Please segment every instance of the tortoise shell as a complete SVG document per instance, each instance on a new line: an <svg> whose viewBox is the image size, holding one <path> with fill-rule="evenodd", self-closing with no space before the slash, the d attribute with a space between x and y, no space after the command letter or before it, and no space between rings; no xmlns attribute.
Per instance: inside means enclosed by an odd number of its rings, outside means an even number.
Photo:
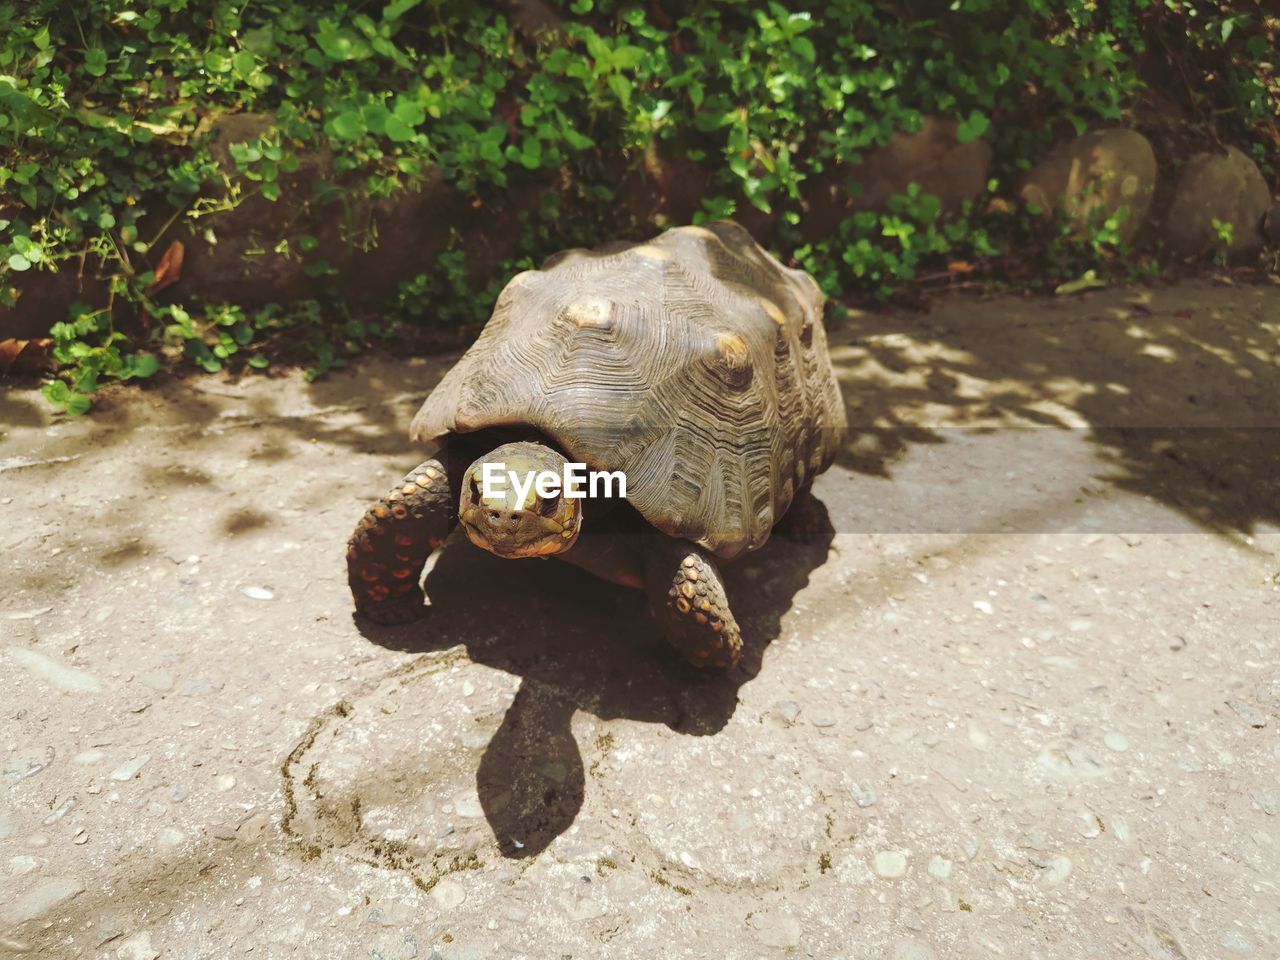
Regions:
<svg viewBox="0 0 1280 960"><path fill-rule="evenodd" d="M505 286L481 335L435 388L413 420L411 435L416 442L437 442L449 435L503 427L530 427L591 469L625 471L628 500L650 524L667 535L696 542L725 560L762 545L799 490L832 463L846 427L846 413L828 353L822 318L824 298L811 275L782 266L734 222L724 221L701 227L677 227L644 244L614 244L592 251L577 249L556 255L539 270L519 273Z"/></svg>

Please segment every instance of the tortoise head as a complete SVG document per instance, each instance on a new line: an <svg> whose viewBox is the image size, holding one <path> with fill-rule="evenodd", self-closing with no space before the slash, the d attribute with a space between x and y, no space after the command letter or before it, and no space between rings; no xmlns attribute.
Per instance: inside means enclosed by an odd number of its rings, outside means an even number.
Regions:
<svg viewBox="0 0 1280 960"><path fill-rule="evenodd" d="M504 558L545 557L566 551L575 543L581 528L582 517L578 501L565 497L559 486L567 460L559 452L541 443L527 441L505 444L473 462L467 471L462 487L458 517L470 540L478 546ZM553 476L557 478L554 492L539 494L539 478ZM542 491L551 491L552 483L542 480Z"/></svg>

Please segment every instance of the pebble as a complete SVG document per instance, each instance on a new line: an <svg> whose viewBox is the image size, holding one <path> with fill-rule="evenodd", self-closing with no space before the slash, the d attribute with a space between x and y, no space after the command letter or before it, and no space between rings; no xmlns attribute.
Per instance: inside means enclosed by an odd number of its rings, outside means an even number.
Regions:
<svg viewBox="0 0 1280 960"><path fill-rule="evenodd" d="M35 775L51 764L55 757L55 752L53 746L23 748L12 753L5 759L3 768L0 772L6 779L19 780Z"/></svg>
<svg viewBox="0 0 1280 960"><path fill-rule="evenodd" d="M42 821L42 825L51 825L59 820L74 807L77 801L77 797L73 794L67 798L47 816Z"/></svg>
<svg viewBox="0 0 1280 960"><path fill-rule="evenodd" d="M213 783L215 790L221 792L225 792L234 788L236 784L236 778L230 774L222 774L215 777Z"/></svg>
<svg viewBox="0 0 1280 960"><path fill-rule="evenodd" d="M134 778L151 757L150 753L144 753L118 767L110 773L110 779L119 782L126 782Z"/></svg>
<svg viewBox="0 0 1280 960"><path fill-rule="evenodd" d="M836 725L836 718L834 714L824 709L818 708L809 711L808 717L813 726L820 728L828 728Z"/></svg>
<svg viewBox="0 0 1280 960"><path fill-rule="evenodd" d="M1040 878L1043 884L1050 887L1058 886L1070 876L1073 868L1073 862L1068 856L1060 855L1053 858L1048 867Z"/></svg>
<svg viewBox="0 0 1280 960"><path fill-rule="evenodd" d="M1275 816L1280 813L1280 789L1272 789L1270 790L1261 790L1253 792L1253 798L1266 815Z"/></svg>
<svg viewBox="0 0 1280 960"><path fill-rule="evenodd" d="M97 947L126 934L131 926L130 918L127 914L119 911L109 909L103 911L99 916L96 931Z"/></svg>
<svg viewBox="0 0 1280 960"><path fill-rule="evenodd" d="M173 850L182 844L185 839L185 834L181 831L171 826L160 831L157 837L157 845L163 851Z"/></svg>
<svg viewBox="0 0 1280 960"><path fill-rule="evenodd" d="M1235 931L1229 931L1224 933L1220 940L1221 945L1234 953L1243 954L1251 953L1253 949L1253 944L1245 937L1241 934Z"/></svg>
<svg viewBox="0 0 1280 960"><path fill-rule="evenodd" d="M7 613L7 619L13 621L32 620L52 611L52 607L45 607L22 611L18 611Z"/></svg>
<svg viewBox="0 0 1280 960"><path fill-rule="evenodd" d="M946 879L951 875L953 867L952 861L936 854L930 861L927 868L929 875L937 879Z"/></svg>
<svg viewBox="0 0 1280 960"><path fill-rule="evenodd" d="M789 914L781 911L774 911L754 918L757 932L760 939L765 945L780 948L792 948L798 946L802 932L800 922Z"/></svg>
<svg viewBox="0 0 1280 960"><path fill-rule="evenodd" d="M182 802L188 797L189 793L188 788L182 784L175 784L170 793L170 800L173 802Z"/></svg>
<svg viewBox="0 0 1280 960"><path fill-rule="evenodd" d="M879 876L886 879L897 879L906 875L908 864L907 858L901 851L883 851L876 854L874 860L874 869Z"/></svg>
<svg viewBox="0 0 1280 960"><path fill-rule="evenodd" d="M1266 718L1251 706L1236 699L1229 699L1224 702L1247 723L1253 728L1264 728L1267 723Z"/></svg>
<svg viewBox="0 0 1280 960"><path fill-rule="evenodd" d="M13 834L16 830L16 824L9 813L0 812L0 840L5 839Z"/></svg>
<svg viewBox="0 0 1280 960"><path fill-rule="evenodd" d="M482 817L484 812L477 794L473 791L462 791L453 798L454 811L459 817L474 819Z"/></svg>
<svg viewBox="0 0 1280 960"><path fill-rule="evenodd" d="M467 896L465 888L457 882L444 877L437 882L431 891L430 895L437 905L443 910L451 910L464 902Z"/></svg>
<svg viewBox="0 0 1280 960"><path fill-rule="evenodd" d="M256 586L249 586L242 589L242 594L251 599L262 601L269 601L274 599L274 593L264 588Z"/></svg>
<svg viewBox="0 0 1280 960"><path fill-rule="evenodd" d="M49 657L35 651L19 647L10 647L6 650L16 662L29 672L43 679L58 689L75 693L97 693L102 691L102 683L98 678L84 670L67 666Z"/></svg>
<svg viewBox="0 0 1280 960"><path fill-rule="evenodd" d="M561 905L571 920L578 921L597 919L606 913L605 907L597 901L589 898L581 897L569 897L561 900Z"/></svg>
<svg viewBox="0 0 1280 960"><path fill-rule="evenodd" d="M36 857L28 855L20 855L9 858L9 873L15 876L21 876L31 872L36 869L39 863Z"/></svg>
<svg viewBox="0 0 1280 960"><path fill-rule="evenodd" d="M852 783L850 787L850 792L858 807L865 808L872 806L878 801L878 794L873 790L861 787L858 783Z"/></svg>
<svg viewBox="0 0 1280 960"><path fill-rule="evenodd" d="M92 765L97 763L102 760L105 755L102 750L96 748L92 748L76 754L72 759L73 762L80 765Z"/></svg>
<svg viewBox="0 0 1280 960"><path fill-rule="evenodd" d="M150 932L143 931L128 938L117 947L115 954L117 960L157 960L161 953L152 946Z"/></svg>
<svg viewBox="0 0 1280 960"><path fill-rule="evenodd" d="M175 681L173 674L167 671L151 671L137 676L138 681L144 685L158 692L168 692L173 688Z"/></svg>
<svg viewBox="0 0 1280 960"><path fill-rule="evenodd" d="M995 612L993 606L990 602L983 600L973 601L973 607L984 614L991 615Z"/></svg>
<svg viewBox="0 0 1280 960"><path fill-rule="evenodd" d="M1112 731L1107 733L1104 737L1104 743L1110 749L1116 752L1126 752L1129 748L1130 744L1127 738L1120 733Z"/></svg>
<svg viewBox="0 0 1280 960"><path fill-rule="evenodd" d="M44 881L3 908L0 912L0 919L4 924L14 926L43 915L53 908L83 891L85 887L79 881L68 878L55 878Z"/></svg>
<svg viewBox="0 0 1280 960"><path fill-rule="evenodd" d="M801 711L800 705L796 701L788 700L776 702L773 708L775 713L787 723L794 723Z"/></svg>

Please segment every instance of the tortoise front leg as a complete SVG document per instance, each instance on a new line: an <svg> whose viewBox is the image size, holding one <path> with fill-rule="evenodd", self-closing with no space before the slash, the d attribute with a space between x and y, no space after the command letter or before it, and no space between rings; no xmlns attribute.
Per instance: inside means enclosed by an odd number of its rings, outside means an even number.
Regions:
<svg viewBox="0 0 1280 960"><path fill-rule="evenodd" d="M457 497L451 488L446 469L438 459L429 459L406 475L387 496L369 508L353 532L347 550L349 583L357 611L380 624L406 623L421 617L425 612L423 591L419 583L426 561L432 551L441 544L456 522Z"/></svg>
<svg viewBox="0 0 1280 960"><path fill-rule="evenodd" d="M711 554L687 541L658 537L652 539L645 552L645 577L650 606L663 627L667 639L694 667L727 670L737 664L742 644L739 628L729 606L721 575Z"/></svg>

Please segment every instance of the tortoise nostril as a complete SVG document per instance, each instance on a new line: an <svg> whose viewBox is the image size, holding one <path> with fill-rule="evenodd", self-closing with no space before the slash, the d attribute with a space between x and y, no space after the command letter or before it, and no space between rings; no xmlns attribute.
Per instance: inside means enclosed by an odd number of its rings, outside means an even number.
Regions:
<svg viewBox="0 0 1280 960"><path fill-rule="evenodd" d="M500 513L496 511L490 511L490 519L495 521L500 519Z"/></svg>
<svg viewBox="0 0 1280 960"><path fill-rule="evenodd" d="M510 518L513 520L519 520L522 515L519 511L510 513Z"/></svg>

